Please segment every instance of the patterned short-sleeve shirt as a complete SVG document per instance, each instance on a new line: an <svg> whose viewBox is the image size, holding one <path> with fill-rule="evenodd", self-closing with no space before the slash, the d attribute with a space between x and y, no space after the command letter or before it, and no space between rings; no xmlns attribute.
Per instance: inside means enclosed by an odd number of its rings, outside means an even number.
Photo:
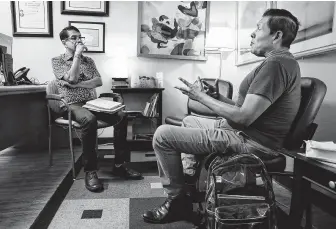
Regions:
<svg viewBox="0 0 336 229"><path fill-rule="evenodd" d="M95 94L95 89L83 88L71 88L64 85L64 81L62 81L63 77L68 74L73 62L73 56L66 54L61 54L60 56L52 58L52 66L54 74L58 80L57 79L57 84L59 92L68 104L83 102L95 99L96 95ZM80 58L80 76L78 82L86 81L100 76L100 75L92 58L82 55Z"/></svg>

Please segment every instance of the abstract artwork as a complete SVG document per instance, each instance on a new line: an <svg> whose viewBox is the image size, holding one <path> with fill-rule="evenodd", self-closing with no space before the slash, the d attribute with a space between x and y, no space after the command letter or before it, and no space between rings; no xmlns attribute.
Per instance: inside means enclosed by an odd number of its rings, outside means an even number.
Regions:
<svg viewBox="0 0 336 229"><path fill-rule="evenodd" d="M183 59L190 60L206 60L205 51L206 32L208 28L209 6L209 2L203 1L180 1L165 1L146 1L144 2L139 2L138 36L138 56L142 57L157 58Z"/></svg>

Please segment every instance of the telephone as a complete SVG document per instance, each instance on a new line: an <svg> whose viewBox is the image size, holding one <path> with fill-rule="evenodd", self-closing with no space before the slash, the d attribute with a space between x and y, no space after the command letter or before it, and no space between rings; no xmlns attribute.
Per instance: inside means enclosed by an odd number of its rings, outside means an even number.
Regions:
<svg viewBox="0 0 336 229"><path fill-rule="evenodd" d="M25 67L23 67L19 69L13 73L13 60L12 55L5 53L0 53L0 68L1 72L4 76L5 80L4 85L6 86L19 85L23 85L23 84L27 85L31 85L33 84L27 77L27 73L28 73L30 69Z"/></svg>
<svg viewBox="0 0 336 229"><path fill-rule="evenodd" d="M24 84L29 85L33 84L27 77L27 75L30 69L25 67L23 67L19 69L14 73L14 76L16 83L20 85L20 84Z"/></svg>

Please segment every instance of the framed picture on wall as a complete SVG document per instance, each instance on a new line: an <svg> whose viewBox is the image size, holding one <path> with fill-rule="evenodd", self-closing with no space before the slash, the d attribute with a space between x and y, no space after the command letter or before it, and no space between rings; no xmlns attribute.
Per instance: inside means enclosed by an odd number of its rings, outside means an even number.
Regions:
<svg viewBox="0 0 336 229"><path fill-rule="evenodd" d="M88 49L86 52L91 53L105 53L105 23L99 22L93 22L73 21L69 21L69 25L78 28L83 38L83 42Z"/></svg>
<svg viewBox="0 0 336 229"><path fill-rule="evenodd" d="M236 65L238 66L242 65L256 62L260 61L265 58L260 57L256 57L255 55L250 52L251 36L252 32L257 28L257 22L261 19L263 14L267 9L272 7L272 2L262 1L238 1L236 9L236 27L237 25L236 34Z"/></svg>
<svg viewBox="0 0 336 229"><path fill-rule="evenodd" d="M293 2L287 1L278 1L274 3L274 7L288 10L296 17L297 17L301 25L300 26L296 38L289 49L293 54L297 58L319 54L333 50L336 50L336 17L335 19L336 6L335 1L323 1L319 2L303 1L301 2L297 1Z"/></svg>
<svg viewBox="0 0 336 229"><path fill-rule="evenodd" d="M209 2L203 1L193 1L189 2L175 1L170 2L166 1L146 1L144 2L139 2L138 25L138 40L137 53L139 57L158 58L180 59L189 60L207 60L205 53L206 30L208 30L209 18Z"/></svg>
<svg viewBox="0 0 336 229"><path fill-rule="evenodd" d="M11 1L12 24L13 28L13 37L53 37L53 33L52 2L50 1Z"/></svg>
<svg viewBox="0 0 336 229"><path fill-rule="evenodd" d="M109 14L109 1L61 1L61 14L76 15L99 16L108 16Z"/></svg>

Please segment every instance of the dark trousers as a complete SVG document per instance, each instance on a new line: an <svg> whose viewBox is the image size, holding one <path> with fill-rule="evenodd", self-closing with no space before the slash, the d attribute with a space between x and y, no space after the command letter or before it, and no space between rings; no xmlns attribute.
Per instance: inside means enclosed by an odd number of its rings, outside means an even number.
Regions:
<svg viewBox="0 0 336 229"><path fill-rule="evenodd" d="M121 112L119 113L111 114L100 112L94 112L82 107L85 104L81 103L77 103L75 104L71 104L70 107L73 121L78 122L82 127L80 130L82 142L83 157L84 171L90 171L97 170L97 154L96 149L97 127L97 119L113 125L114 129L114 140L115 160L115 164L121 164L125 162L125 154L129 153L126 140L127 134L127 115ZM63 115L66 119L67 114Z"/></svg>

